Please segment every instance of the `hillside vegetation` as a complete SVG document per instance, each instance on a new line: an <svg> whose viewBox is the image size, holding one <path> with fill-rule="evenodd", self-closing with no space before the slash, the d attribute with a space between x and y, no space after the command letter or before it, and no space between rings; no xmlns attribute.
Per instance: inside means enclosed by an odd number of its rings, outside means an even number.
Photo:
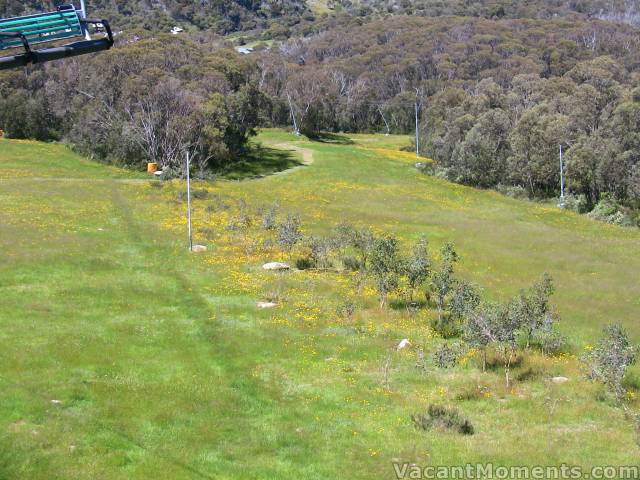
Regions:
<svg viewBox="0 0 640 480"><path fill-rule="evenodd" d="M213 34L213 27L174 35L150 30L132 17L127 18L139 27L121 32L115 49L99 55L0 74L0 127L9 137L67 141L79 152L109 163L141 169L149 161L157 162L167 175L182 176L180 153L189 147L199 177L212 177L230 169L234 163L255 155L248 148L256 127L289 127L313 138L336 132L381 132L405 134L415 131L416 109L421 153L435 160L426 172L464 184L500 190L514 196L545 200L560 197L559 148L565 153L566 207L604 221L627 226L640 225L640 147L636 133L640 127L639 74L640 30L633 26L602 20L601 11L629 7L620 3L557 2L479 3L449 3L440 16L420 16L390 7L395 14L383 18L375 11L365 17L347 13L301 16L296 25L283 22L264 30L225 38ZM474 6L492 8L504 8L505 15L459 16ZM254 49L247 55L239 54L233 47L249 41ZM531 18L536 5L553 12ZM268 8L264 4L252 3L247 8ZM414 149L412 138L404 148ZM227 11L222 18L235 17Z"/></svg>
<svg viewBox="0 0 640 480"><path fill-rule="evenodd" d="M637 460L634 426L597 383L587 381L578 357L593 348L603 325L621 321L636 342L640 337L637 273L640 232L594 222L575 214L450 183L415 171L413 155L398 151L407 137L363 135L337 136L315 143L275 129L257 137L264 145L312 158L313 163L282 174L244 182L197 183L194 187L195 241L210 248L200 255L187 253L184 183L144 181L124 171L89 163L60 145L0 140L0 249L0 340L3 369L0 378L0 476L8 478L213 478L246 479L301 478L392 478L391 461L443 465L491 461L497 465L631 465ZM380 308L372 277L358 295L354 289L355 274L334 268L275 273L260 268L265 261L298 259L307 254L306 239L289 254L280 250L260 218L277 201L276 223L286 222L289 214L299 215L305 237L328 236L341 221L398 237L403 253L424 234L433 252L452 240L461 258L456 269L461 278L480 284L489 299L505 300L549 272L555 281L559 329L569 337L566 351L547 356L532 350L514 367L511 387L505 388L503 370L495 364L482 374L480 354L471 350L452 368L437 368L433 355L456 340L442 340L429 326L436 313L431 305L414 312L403 307L403 292L392 293L386 308ZM475 435L415 428L411 418L434 403L455 407L472 423ZM630 371L626 383L628 407L637 408L638 370ZM275 309L257 309L256 301L277 298ZM343 314L346 300L357 303L352 316ZM410 347L395 351L401 339L410 339ZM570 378L566 384L552 383L554 375Z"/></svg>
<svg viewBox="0 0 640 480"><path fill-rule="evenodd" d="M577 19L597 18L623 24L639 25L640 21L640 11L636 2L632 0L525 0L485 0L473 2L458 0L423 0L411 1L385 0L226 0L191 2L184 0L159 0L151 2L140 0L125 0L114 2L103 0L91 0L86 2L89 10L97 16L110 17L120 28L133 29L143 28L150 31L167 31L177 23L186 27L202 30L212 30L220 34L247 31L281 39L293 33L307 33L315 29L317 24L338 19L355 18L368 20L392 15L404 15L434 17L447 16L481 17L491 19L514 18L547 19L562 17ZM34 1L0 0L0 17L12 16L55 8L52 0Z"/></svg>
<svg viewBox="0 0 640 480"><path fill-rule="evenodd" d="M358 15L367 16L374 14L404 14L433 17L446 15L451 16L470 16L494 19L507 18L528 18L547 19L562 16L589 18L598 18L636 25L640 23L640 11L636 2L629 0L580 0L576 1L506 0L487 0L471 2L463 0L417 0L409 2L397 0L335 0L336 4Z"/></svg>

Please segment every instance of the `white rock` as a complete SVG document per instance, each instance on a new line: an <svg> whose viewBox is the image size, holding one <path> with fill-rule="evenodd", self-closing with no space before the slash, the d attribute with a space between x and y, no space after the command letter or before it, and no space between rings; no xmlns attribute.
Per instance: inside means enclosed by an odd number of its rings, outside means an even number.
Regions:
<svg viewBox="0 0 640 480"><path fill-rule="evenodd" d="M563 384L569 381L568 377L558 376L552 378L551 381L556 384Z"/></svg>
<svg viewBox="0 0 640 480"><path fill-rule="evenodd" d="M409 340L408 339L404 339L397 345L396 350L399 351L403 349L411 346L411 344Z"/></svg>
<svg viewBox="0 0 640 480"><path fill-rule="evenodd" d="M59 405L63 403L62 402L61 400L53 399L52 398L51 403L55 405Z"/></svg>
<svg viewBox="0 0 640 480"><path fill-rule="evenodd" d="M197 253L207 252L207 247L203 245L193 245L192 248L192 252Z"/></svg>
<svg viewBox="0 0 640 480"><path fill-rule="evenodd" d="M275 271L282 270L287 270L291 267L287 264L279 262L270 262L263 265L263 269L266 270L277 270Z"/></svg>
<svg viewBox="0 0 640 480"><path fill-rule="evenodd" d="M277 306L277 304L273 302L265 302L261 301L257 303L257 307L262 309L267 308L273 308Z"/></svg>

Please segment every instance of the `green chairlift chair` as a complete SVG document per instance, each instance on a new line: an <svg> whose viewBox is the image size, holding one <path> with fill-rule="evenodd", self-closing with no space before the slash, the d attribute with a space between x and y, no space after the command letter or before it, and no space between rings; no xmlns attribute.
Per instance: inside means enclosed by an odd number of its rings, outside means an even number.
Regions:
<svg viewBox="0 0 640 480"><path fill-rule="evenodd" d="M79 11L72 5L62 5L56 11L5 19L0 19L0 50L20 48L24 49L24 53L0 57L0 70L22 67L32 63L39 63L103 51L111 48L114 42L112 32L109 23L105 20L88 20L85 15L84 1ZM53 42L77 37L84 37L84 39L63 45L36 49L31 49L32 45ZM89 25L105 33L104 38L92 39L89 30Z"/></svg>

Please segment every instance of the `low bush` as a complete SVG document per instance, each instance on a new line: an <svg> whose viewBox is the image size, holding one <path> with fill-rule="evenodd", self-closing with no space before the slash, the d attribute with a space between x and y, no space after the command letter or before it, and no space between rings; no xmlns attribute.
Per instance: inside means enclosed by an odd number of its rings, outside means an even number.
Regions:
<svg viewBox="0 0 640 480"><path fill-rule="evenodd" d="M351 323L356 309L356 305L352 300L348 300L343 303L337 307L336 312L338 315L340 317Z"/></svg>
<svg viewBox="0 0 640 480"><path fill-rule="evenodd" d="M622 385L625 390L631 392L640 392L640 374L635 371L628 371L624 378L623 377Z"/></svg>
<svg viewBox="0 0 640 480"><path fill-rule="evenodd" d="M521 186L503 185L499 185L495 187L499 192L509 197L519 199L528 199L530 196L528 192L525 188Z"/></svg>
<svg viewBox="0 0 640 480"><path fill-rule="evenodd" d="M567 345L567 338L555 330L545 330L536 333L532 340L532 345L535 345L539 347L543 354L548 355L553 355L562 352Z"/></svg>
<svg viewBox="0 0 640 480"><path fill-rule="evenodd" d="M279 205L276 203L269 207L259 209L259 213L262 227L265 230L275 230L277 227L277 216Z"/></svg>
<svg viewBox="0 0 640 480"><path fill-rule="evenodd" d="M427 431L433 428L445 430L453 431L462 435L472 435L475 433L474 428L470 421L466 418L454 407L449 407L433 404L428 407L426 414L418 413L411 416L412 421L417 429Z"/></svg>
<svg viewBox="0 0 640 480"><path fill-rule="evenodd" d="M300 257L302 258L298 258L295 262L295 265L298 270L307 270L313 268L314 268L315 265L312 259L308 257Z"/></svg>
<svg viewBox="0 0 640 480"><path fill-rule="evenodd" d="M456 338L460 336L462 332L461 326L448 317L443 315L442 317L432 319L430 323L430 328L443 338L448 339L452 338Z"/></svg>
<svg viewBox="0 0 640 480"><path fill-rule="evenodd" d="M543 377L545 373L541 367L535 366L530 366L520 371L515 375L515 379L520 382L531 381L538 379Z"/></svg>
<svg viewBox="0 0 640 480"><path fill-rule="evenodd" d="M603 337L594 348L586 353L582 359L589 371L589 378L600 382L606 386L609 391L613 393L618 401L625 399L626 391L623 381L628 368L635 363L638 351L638 346L632 344L625 329L620 325L615 324L606 327L603 331Z"/></svg>
<svg viewBox="0 0 640 480"><path fill-rule="evenodd" d="M565 198L564 208L581 214L587 213L589 209L589 203L586 198L583 194L579 195L567 194Z"/></svg>
<svg viewBox="0 0 640 480"><path fill-rule="evenodd" d="M611 195L604 194L592 211L587 214L590 217L597 220L617 225L626 226L631 226L633 222L626 209Z"/></svg>
<svg viewBox="0 0 640 480"><path fill-rule="evenodd" d="M437 367L442 369L451 368L457 365L460 355L460 349L458 345L453 345L451 346L445 343L443 343L436 348L432 355L432 359L434 363Z"/></svg>
<svg viewBox="0 0 640 480"><path fill-rule="evenodd" d="M489 396L490 396L490 392L489 388L482 385L477 385L475 383L466 387L455 396L456 400L463 401L469 401L480 400Z"/></svg>
<svg viewBox="0 0 640 480"><path fill-rule="evenodd" d="M342 263L345 270L352 271L359 271L361 268L361 262L356 257L348 255L349 256L344 256L342 259Z"/></svg>

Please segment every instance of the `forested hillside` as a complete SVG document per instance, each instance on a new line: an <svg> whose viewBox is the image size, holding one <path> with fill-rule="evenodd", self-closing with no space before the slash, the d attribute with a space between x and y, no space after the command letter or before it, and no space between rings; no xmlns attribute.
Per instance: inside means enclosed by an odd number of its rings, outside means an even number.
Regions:
<svg viewBox="0 0 640 480"><path fill-rule="evenodd" d="M417 0L413 1L393 0L335 0L336 4L357 15L366 16L373 14L404 14L424 16L441 16L445 15L464 16L474 16L492 19L513 18L547 19L559 16L578 16L603 19L625 23L636 24L640 23L640 9L637 2L633 0L578 0L568 1L558 0L552 1L530 0L486 0L478 1L454 0Z"/></svg>
<svg viewBox="0 0 640 480"><path fill-rule="evenodd" d="M638 77L640 37L636 28L599 21L537 20L492 20L472 18L416 18L400 16L388 20L338 26L303 42L294 39L272 55L263 55L259 62L270 97L276 99L284 113L289 106L301 130L311 135L324 130L410 132L414 126L415 102L420 106L422 152L437 161L433 172L459 182L482 187L497 187L522 196L545 197L557 195L560 184L558 158L561 144L565 150L570 191L577 195L569 201L579 211L591 211L604 197L605 203L594 215L622 223L636 223L616 202L617 198L633 211L640 198L640 146L636 134L640 125ZM285 115L273 121L285 122Z"/></svg>
<svg viewBox="0 0 640 480"><path fill-rule="evenodd" d="M290 2L217 2L196 4L128 2L111 3L99 1L90 6L99 15L113 16L118 48L107 54L0 75L0 126L10 137L67 140L84 153L118 164L139 165L152 158L168 169L178 163L175 157L180 141L191 146L202 175L222 168L240 157L255 126L290 126L312 137L326 131L413 133L418 109L420 152L436 161L427 172L463 183L533 198L558 197L560 182L558 159L561 146L565 154L569 206L608 221L637 225L640 202L640 99L640 30L634 26L636 2L612 1L533 1L439 2L432 0L405 3L366 1L351 4L325 3L323 14L318 3ZM241 41L252 41L257 50L246 57L235 52L239 36L223 37L215 33L246 30ZM4 15L39 9L40 4L4 3L0 7ZM163 33L178 19L192 29L176 37Z"/></svg>
<svg viewBox="0 0 640 480"><path fill-rule="evenodd" d="M259 121L263 98L252 79L255 65L213 38L202 39L202 44L183 37L164 35L136 41L122 39L118 48L89 59L77 58L28 70L18 70L0 75L0 126L8 137L47 140L65 139L73 144L80 152L111 163L138 167L152 159L168 171L180 169L184 148L190 148L199 174L218 169L243 152L248 138Z"/></svg>
<svg viewBox="0 0 640 480"><path fill-rule="evenodd" d="M127 0L115 2L106 0L92 0L87 2L89 10L99 16L104 16L112 19L119 29L133 29L142 28L152 31L167 31L177 22L184 26L190 26L202 30L210 29L219 33L227 33L240 30L264 30L274 23L293 24L300 22L300 17L309 11L304 0L204 0L197 2L182 0ZM0 0L0 16L9 16L38 11L53 7L53 3L49 0L40 1L34 0L23 2L12 0Z"/></svg>
<svg viewBox="0 0 640 480"><path fill-rule="evenodd" d="M114 19L120 28L133 29L141 27L153 31L166 31L176 23L202 30L210 29L222 34L239 31L260 32L266 38L314 33L336 19L351 16L369 21L382 16L403 15L434 17L443 16L468 16L492 19L515 18L548 19L559 17L586 19L596 18L635 25L640 24L640 7L635 0L485 0L471 2L464 0L329 0L325 1L293 0L204 0L197 2L182 0L121 0L117 2L105 0L92 0L87 2L90 11ZM0 16L6 17L51 8L55 3L51 0L29 0L25 2L14 0L0 0Z"/></svg>

